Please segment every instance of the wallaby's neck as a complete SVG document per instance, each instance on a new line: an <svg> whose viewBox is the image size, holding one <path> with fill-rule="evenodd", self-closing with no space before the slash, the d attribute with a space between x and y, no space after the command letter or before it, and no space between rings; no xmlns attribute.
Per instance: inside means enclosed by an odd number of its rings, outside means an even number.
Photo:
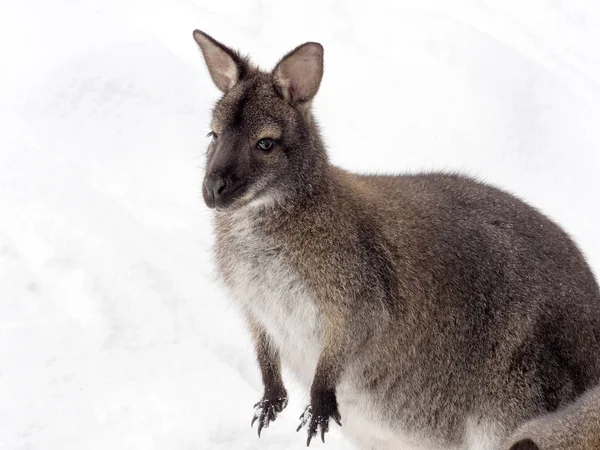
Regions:
<svg viewBox="0 0 600 450"><path fill-rule="evenodd" d="M319 208L335 201L338 185L338 181L335 175L337 169L330 164L323 140L316 125L312 119L309 125L309 137L306 147L295 149L295 151L304 152L309 155L303 163L304 167L295 174L293 188L287 198L279 206L291 214L300 210Z"/></svg>
<svg viewBox="0 0 600 450"><path fill-rule="evenodd" d="M305 148L298 148L293 151L306 152L307 157L303 162L304 167L296 174L294 194L288 199L290 203L297 204L303 204L309 201L324 201L328 195L332 194L335 181L332 175L332 170L323 140L317 127L314 122L311 116L308 125L309 129L307 143Z"/></svg>

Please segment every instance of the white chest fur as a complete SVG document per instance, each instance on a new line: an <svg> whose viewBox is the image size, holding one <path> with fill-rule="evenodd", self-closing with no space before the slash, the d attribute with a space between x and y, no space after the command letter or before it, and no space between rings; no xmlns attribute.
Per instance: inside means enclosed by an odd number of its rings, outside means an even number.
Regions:
<svg viewBox="0 0 600 450"><path fill-rule="evenodd" d="M233 296L254 319L262 325L280 351L284 365L291 369L306 385L310 384L315 370L322 343L322 323L319 310L305 283L289 263L282 246L265 235L258 224L248 217L242 216L236 222L228 237L228 249L225 259L226 269L228 273L227 284Z"/></svg>

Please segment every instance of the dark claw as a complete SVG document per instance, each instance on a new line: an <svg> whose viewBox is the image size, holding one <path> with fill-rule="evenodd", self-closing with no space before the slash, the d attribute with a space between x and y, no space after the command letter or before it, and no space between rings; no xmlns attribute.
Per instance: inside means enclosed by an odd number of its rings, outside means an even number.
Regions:
<svg viewBox="0 0 600 450"><path fill-rule="evenodd" d="M297 433L299 431L310 421L312 416L311 407L309 404L305 409L303 413L299 416L299 420L301 421L300 425L296 428Z"/></svg>
<svg viewBox="0 0 600 450"><path fill-rule="evenodd" d="M316 422L311 422L310 426L309 426L307 442L307 447L309 446L312 439L316 434L317 432L317 426Z"/></svg>
<svg viewBox="0 0 600 450"><path fill-rule="evenodd" d="M337 411L329 416L319 415L314 415L310 404L300 416L301 424L297 427L297 431L307 426L307 438L306 445L309 446L313 438L319 434L323 443L325 442L325 435L329 430L329 418L333 419L341 427L341 417Z"/></svg>
<svg viewBox="0 0 600 450"><path fill-rule="evenodd" d="M263 424L265 423L261 421L259 424L258 429L258 436L260 439L262 428L263 430Z"/></svg>
<svg viewBox="0 0 600 450"><path fill-rule="evenodd" d="M258 402L254 406L255 410L253 418L251 422L251 428L254 424L258 419L258 437L260 438L262 430L269 427L270 423L276 420L278 412L281 412L287 405L287 397L280 397L274 400L268 399L264 399Z"/></svg>
<svg viewBox="0 0 600 450"><path fill-rule="evenodd" d="M341 420L341 416L338 414L336 414L331 417L337 424L337 425L341 427L342 425Z"/></svg>
<svg viewBox="0 0 600 450"><path fill-rule="evenodd" d="M320 425L322 430L323 430L322 424L322 420L324 420L320 417L316 417L318 418L311 418L310 425L309 423L307 442L307 447L310 446L310 443L313 437L317 435L318 429Z"/></svg>

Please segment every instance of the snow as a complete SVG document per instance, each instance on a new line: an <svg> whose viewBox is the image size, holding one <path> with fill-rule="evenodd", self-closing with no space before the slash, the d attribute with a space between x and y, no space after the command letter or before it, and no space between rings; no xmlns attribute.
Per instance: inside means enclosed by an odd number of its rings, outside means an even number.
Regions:
<svg viewBox="0 0 600 450"><path fill-rule="evenodd" d="M596 197L600 191L600 5L594 1L549 1L399 0L290 2L270 0L37 1L4 2L0 19L0 214L0 449L304 449L305 436L294 432L308 396L286 373L291 399L287 409L259 440L250 425L253 404L261 398L261 383L250 343L236 309L215 280L211 258L211 218L199 195L211 104L218 98L190 32L197 27L250 55L264 68L272 67L280 56L303 41L316 40L325 46L326 75L314 106L334 162L351 170L393 172L439 169L460 170L513 191L559 221L578 241L597 272L600 266L600 207ZM328 436L327 449L351 449L334 425Z"/></svg>

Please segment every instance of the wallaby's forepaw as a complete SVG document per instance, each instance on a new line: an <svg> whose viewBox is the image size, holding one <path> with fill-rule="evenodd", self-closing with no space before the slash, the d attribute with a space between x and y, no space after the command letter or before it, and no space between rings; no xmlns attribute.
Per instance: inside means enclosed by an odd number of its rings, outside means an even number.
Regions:
<svg viewBox="0 0 600 450"><path fill-rule="evenodd" d="M287 406L288 402L287 395L283 395L272 399L264 398L254 405L254 415L251 424L251 428L258 419L258 436L260 439L261 432L263 428L268 428L270 423L276 420L278 414Z"/></svg>
<svg viewBox="0 0 600 450"><path fill-rule="evenodd" d="M337 403L334 398L333 402L320 403L314 407L312 405L308 405L300 417L301 422L297 429L297 431L305 427L307 428L307 447L309 446L312 439L320 431L321 440L324 444L325 440L325 433L329 431L329 419L333 419L341 427L341 417L337 408Z"/></svg>

